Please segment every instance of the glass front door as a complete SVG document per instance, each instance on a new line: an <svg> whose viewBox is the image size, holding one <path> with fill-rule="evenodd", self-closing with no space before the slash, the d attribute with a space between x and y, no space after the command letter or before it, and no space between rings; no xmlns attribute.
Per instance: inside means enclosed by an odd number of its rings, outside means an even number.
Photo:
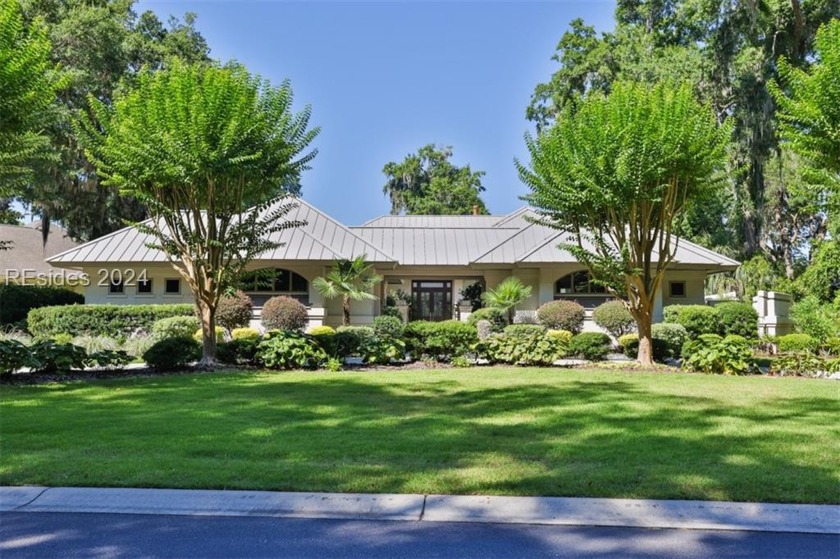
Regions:
<svg viewBox="0 0 840 559"><path fill-rule="evenodd" d="M413 310L413 320L441 321L451 319L453 315L452 310L452 281L420 280L412 282L412 294L414 303Z"/></svg>

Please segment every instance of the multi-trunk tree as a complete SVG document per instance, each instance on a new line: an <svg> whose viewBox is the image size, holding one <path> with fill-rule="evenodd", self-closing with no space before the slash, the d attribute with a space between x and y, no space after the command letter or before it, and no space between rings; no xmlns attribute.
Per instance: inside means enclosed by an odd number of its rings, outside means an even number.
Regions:
<svg viewBox="0 0 840 559"><path fill-rule="evenodd" d="M116 94L113 105L90 99L94 117L82 122L89 157L107 186L119 188L122 193L138 201L151 218L136 226L155 240L151 245L163 252L191 289L200 314L203 337L202 366L213 366L216 352L215 313L221 296L234 285L249 260L278 245L276 232L300 224L283 219L294 204L274 202L277 198L298 190L300 176L317 152L303 153L319 131L308 127L310 110L292 113L292 92L288 82L276 88L238 66L192 65L174 64L165 70L138 74L135 87Z"/></svg>
<svg viewBox="0 0 840 559"><path fill-rule="evenodd" d="M542 223L569 233L569 241L560 246L570 251L612 293L622 298L636 321L640 340L638 359L642 364L652 364L651 330L656 299L664 274L674 259L679 244L674 228L690 206L713 196L720 185L720 171L724 165L731 128L719 125L711 107L699 104L690 85L620 82L613 84L609 96L594 92L559 114L554 123L541 131L536 138L526 137L531 160L527 166L517 162L520 178L532 192L524 198L538 211Z"/></svg>

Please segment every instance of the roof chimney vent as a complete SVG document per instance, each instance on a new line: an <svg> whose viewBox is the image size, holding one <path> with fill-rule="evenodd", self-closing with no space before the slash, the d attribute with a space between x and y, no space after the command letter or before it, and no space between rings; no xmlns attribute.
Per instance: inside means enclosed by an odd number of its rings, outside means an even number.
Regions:
<svg viewBox="0 0 840 559"><path fill-rule="evenodd" d="M474 216L478 216L479 214L479 206L476 204L474 204L473 207L472 215Z"/></svg>

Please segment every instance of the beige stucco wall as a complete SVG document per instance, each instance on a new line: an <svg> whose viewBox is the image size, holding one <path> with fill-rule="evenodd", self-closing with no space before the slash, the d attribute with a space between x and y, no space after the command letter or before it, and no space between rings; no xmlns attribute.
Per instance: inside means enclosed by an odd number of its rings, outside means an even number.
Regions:
<svg viewBox="0 0 840 559"><path fill-rule="evenodd" d="M523 311L535 311L541 305L554 299L554 284L562 276L583 269L579 264L567 264L528 268L501 267L490 269L476 269L464 266L454 267L418 267L380 268L375 271L386 280L371 291L376 299L351 302L351 323L355 325L370 324L381 312L385 297L390 290L398 288L410 293L412 281L426 279L445 279L453 281L453 315L457 315L457 307L461 287L483 277L487 289L492 289L512 274L533 288L531 296L516 309ZM85 268L91 284L83 289L88 304L160 304L193 303L192 295L187 285L181 280L181 294L164 294L164 280L179 278L178 273L168 264L147 265L110 265ZM336 327L342 324L342 306L340 298L326 301L312 288L312 280L329 272L329 264L276 261L251 265L248 269L265 268L284 268L299 274L309 282L310 326L325 324ZM705 270L675 270L666 273L655 309L655 321L662 321L662 307L672 304L704 304ZM124 294L112 294L108 292L107 274L115 270L121 272L125 278L139 277L142 272L153 281L153 294L138 294L135 285L126 285ZM669 281L686 281L686 298L671 298L669 294ZM587 311L586 330L598 329L591 319L591 311Z"/></svg>

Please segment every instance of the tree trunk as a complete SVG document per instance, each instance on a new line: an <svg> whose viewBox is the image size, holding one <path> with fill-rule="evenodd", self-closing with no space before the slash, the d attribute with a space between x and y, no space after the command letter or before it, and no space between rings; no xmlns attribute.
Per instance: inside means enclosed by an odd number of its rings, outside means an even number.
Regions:
<svg viewBox="0 0 840 559"><path fill-rule="evenodd" d="M351 301L349 295L343 295L343 325L347 327L350 323L350 319Z"/></svg>
<svg viewBox="0 0 840 559"><path fill-rule="evenodd" d="M198 301L198 306L201 318L201 325L203 345L202 357L199 363L199 368L211 368L215 367L217 363L216 358L217 347L215 329L215 308L212 308L202 301Z"/></svg>
<svg viewBox="0 0 840 559"><path fill-rule="evenodd" d="M650 305L642 303L643 307L637 317L637 324L639 339L638 357L637 358L639 363L646 366L650 366L654 365L653 356L652 331L652 315Z"/></svg>

